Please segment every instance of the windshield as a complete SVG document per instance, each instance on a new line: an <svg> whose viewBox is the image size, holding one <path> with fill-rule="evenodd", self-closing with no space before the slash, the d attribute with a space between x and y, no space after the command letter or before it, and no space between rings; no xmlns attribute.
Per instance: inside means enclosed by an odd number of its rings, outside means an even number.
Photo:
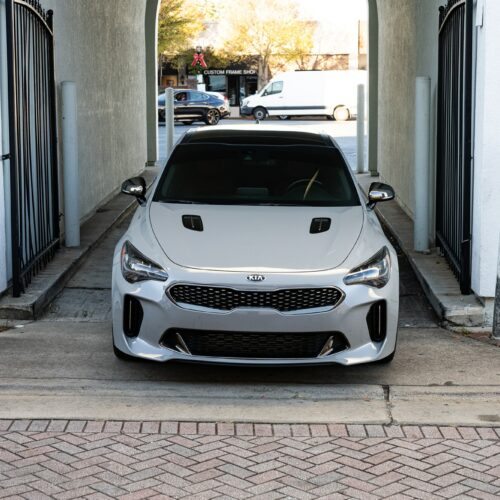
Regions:
<svg viewBox="0 0 500 500"><path fill-rule="evenodd" d="M176 148L159 182L153 201L169 203L181 203L257 205L336 206L358 206L360 202L347 166L341 154L336 148L324 146L284 145L219 144L198 143L180 145Z"/></svg>

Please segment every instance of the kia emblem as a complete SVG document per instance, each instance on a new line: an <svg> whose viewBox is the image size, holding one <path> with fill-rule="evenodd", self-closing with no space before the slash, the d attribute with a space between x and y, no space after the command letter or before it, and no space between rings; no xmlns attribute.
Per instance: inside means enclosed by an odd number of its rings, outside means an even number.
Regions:
<svg viewBox="0 0 500 500"><path fill-rule="evenodd" d="M265 280L265 277L262 275L256 274L252 274L254 275L249 275L247 276L247 280L253 282L261 282Z"/></svg>

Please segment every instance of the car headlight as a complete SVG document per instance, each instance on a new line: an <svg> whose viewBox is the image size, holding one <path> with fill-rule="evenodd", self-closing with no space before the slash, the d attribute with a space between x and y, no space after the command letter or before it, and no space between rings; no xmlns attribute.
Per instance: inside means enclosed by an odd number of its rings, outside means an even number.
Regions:
<svg viewBox="0 0 500 500"><path fill-rule="evenodd" d="M390 276L390 256L388 248L385 246L371 258L359 266L351 270L344 278L344 284L349 285L362 284L379 288L383 287L388 283Z"/></svg>
<svg viewBox="0 0 500 500"><path fill-rule="evenodd" d="M134 283L147 280L166 281L169 277L167 273L163 268L146 257L133 246L130 242L126 241L123 246L121 252L121 266L122 274L125 280L130 283Z"/></svg>

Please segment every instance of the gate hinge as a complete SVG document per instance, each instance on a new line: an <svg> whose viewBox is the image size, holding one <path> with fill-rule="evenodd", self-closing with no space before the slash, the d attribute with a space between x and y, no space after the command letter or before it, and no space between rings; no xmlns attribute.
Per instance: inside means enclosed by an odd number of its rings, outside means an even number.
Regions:
<svg viewBox="0 0 500 500"><path fill-rule="evenodd" d="M11 155L10 154L6 154L1 156L1 161L3 161L11 159Z"/></svg>

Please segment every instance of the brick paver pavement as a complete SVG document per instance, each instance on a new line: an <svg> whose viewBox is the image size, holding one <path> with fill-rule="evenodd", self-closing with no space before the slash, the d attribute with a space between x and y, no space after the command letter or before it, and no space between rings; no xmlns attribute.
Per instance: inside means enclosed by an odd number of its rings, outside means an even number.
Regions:
<svg viewBox="0 0 500 500"><path fill-rule="evenodd" d="M0 422L0 498L55 499L87 498L91 499L120 498L126 499L167 498L209 499L214 498L298 498L425 499L430 498L491 499L500 497L500 428L388 426L368 425L291 425L175 422L125 422L18 420Z"/></svg>

